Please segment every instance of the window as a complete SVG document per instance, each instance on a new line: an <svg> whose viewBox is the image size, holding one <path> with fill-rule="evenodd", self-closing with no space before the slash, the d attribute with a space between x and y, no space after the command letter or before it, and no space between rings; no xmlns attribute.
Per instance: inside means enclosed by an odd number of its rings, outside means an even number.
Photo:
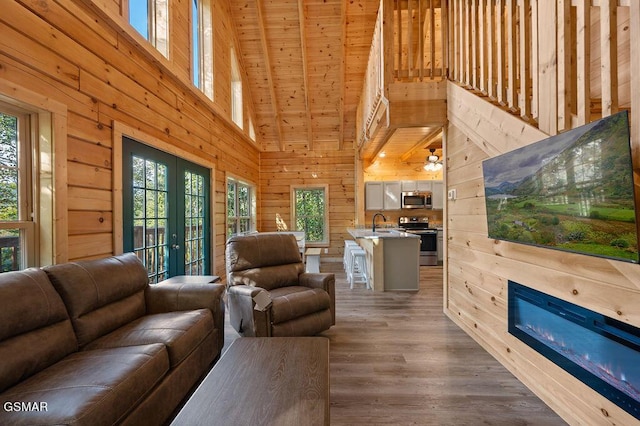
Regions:
<svg viewBox="0 0 640 426"><path fill-rule="evenodd" d="M32 188L29 131L29 115L21 111L4 106L0 113L0 250L1 272L23 269L29 265L33 265L33 235L34 229L32 219Z"/></svg>
<svg viewBox="0 0 640 426"><path fill-rule="evenodd" d="M305 231L306 242L311 244L316 243L325 244L329 243L328 208L328 189L326 185L318 186L294 187L292 190L293 222L296 230L301 231Z"/></svg>
<svg viewBox="0 0 640 426"><path fill-rule="evenodd" d="M147 40L160 52L166 57L168 57L169 17L169 0L129 0L129 23Z"/></svg>
<svg viewBox="0 0 640 426"><path fill-rule="evenodd" d="M213 84L213 26L211 0L192 0L191 23L192 45L192 77L194 86L198 87L206 96L213 100L214 95Z"/></svg>
<svg viewBox="0 0 640 426"><path fill-rule="evenodd" d="M240 233L251 232L255 230L255 197L254 188L248 184L232 178L227 179L227 238Z"/></svg>
<svg viewBox="0 0 640 426"><path fill-rule="evenodd" d="M232 47L231 52L231 99L232 121L242 129L244 128L243 123L243 94L242 83L239 65L234 49Z"/></svg>
<svg viewBox="0 0 640 426"><path fill-rule="evenodd" d="M253 124L253 122L250 117L249 120L249 137L250 137L252 141L256 142L256 139L255 128Z"/></svg>

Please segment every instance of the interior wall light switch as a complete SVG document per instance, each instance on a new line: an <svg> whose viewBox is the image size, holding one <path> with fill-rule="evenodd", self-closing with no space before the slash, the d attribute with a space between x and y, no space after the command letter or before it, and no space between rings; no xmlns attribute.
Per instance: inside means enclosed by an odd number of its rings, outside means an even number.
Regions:
<svg viewBox="0 0 640 426"><path fill-rule="evenodd" d="M456 198L456 189L450 189L452 190L448 190L448 200L455 200Z"/></svg>

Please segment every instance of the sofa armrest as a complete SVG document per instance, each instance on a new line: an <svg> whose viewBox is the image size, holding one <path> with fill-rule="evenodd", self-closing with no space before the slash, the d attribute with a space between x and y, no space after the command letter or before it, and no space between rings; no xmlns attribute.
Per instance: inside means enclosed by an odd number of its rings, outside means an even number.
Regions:
<svg viewBox="0 0 640 426"><path fill-rule="evenodd" d="M223 284L196 283L164 284L163 283L148 286L145 292L145 296L147 307L147 312L152 314L155 313L190 310L208 308L215 314L220 308L220 305L224 311L224 304L220 304L223 298L225 287Z"/></svg>
<svg viewBox="0 0 640 426"><path fill-rule="evenodd" d="M149 314L200 309L209 309L213 316L215 328L224 330L224 316L225 308L223 295L226 287L222 284L197 283L165 284L161 284L149 285L145 291L146 309Z"/></svg>
<svg viewBox="0 0 640 426"><path fill-rule="evenodd" d="M227 290L229 307L230 321L233 328L241 335L247 337L269 337L271 334L270 324L271 320L270 307L263 311L255 309L255 304L254 297L265 290L259 287L244 285L231 285Z"/></svg>
<svg viewBox="0 0 640 426"><path fill-rule="evenodd" d="M332 273L302 273L299 277L299 285L314 288L319 288L325 290L330 295L331 306L332 324L335 325L335 275Z"/></svg>

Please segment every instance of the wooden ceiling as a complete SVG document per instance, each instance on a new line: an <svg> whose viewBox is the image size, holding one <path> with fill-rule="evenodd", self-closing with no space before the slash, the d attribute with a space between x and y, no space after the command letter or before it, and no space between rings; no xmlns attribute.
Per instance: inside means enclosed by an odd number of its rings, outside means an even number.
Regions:
<svg viewBox="0 0 640 426"><path fill-rule="evenodd" d="M317 145L330 149L342 149L345 143L350 147L356 136L356 109L359 101L379 2L370 0L230 0L243 66L247 76L252 102L255 108L254 126L261 149L268 151L314 149Z"/></svg>

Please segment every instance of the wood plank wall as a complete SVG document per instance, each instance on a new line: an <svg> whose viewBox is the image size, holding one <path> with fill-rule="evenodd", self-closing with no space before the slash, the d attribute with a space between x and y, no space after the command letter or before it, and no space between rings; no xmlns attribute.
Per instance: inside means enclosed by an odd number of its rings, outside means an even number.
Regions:
<svg viewBox="0 0 640 426"><path fill-rule="evenodd" d="M150 47L142 47L146 42L129 27L120 15L124 1L95 2L79 0L3 1L3 11L0 15L0 78L56 100L68 108L68 198L55 201L66 206L69 222L68 260L97 258L113 254L114 215L112 189L114 178L112 171L112 127L114 120L149 137L144 143L158 139L215 170L215 225L214 234L215 272L224 272L224 244L226 175L228 171L249 181L259 181L259 152L249 138L230 122L229 75L229 52L231 40L235 39L226 2L218 2L213 15L216 30L215 85L215 104L190 84L190 52L183 46L189 46L189 2L171 2L171 32L170 61Z"/></svg>
<svg viewBox="0 0 640 426"><path fill-rule="evenodd" d="M291 185L329 185L330 246L327 254L322 254L324 260L334 260L342 258L343 241L350 238L345 229L353 226L356 215L355 194L355 150L346 143L343 150L338 150L335 143L314 143L314 151L305 150L262 153L260 161L260 203L261 217L258 227L258 231L276 231L276 217L278 213L291 230Z"/></svg>
<svg viewBox="0 0 640 426"><path fill-rule="evenodd" d="M447 254L444 311L458 324L571 424L634 424L638 421L507 333L507 280L512 280L636 326L640 326L640 269L637 265L488 239L481 165L482 160L504 153L623 109L630 109L635 178L640 170L640 128L637 117L640 112L640 103L631 88L640 86L640 76L632 72L640 60L637 38L640 34L640 7L637 2L570 0L547 2L536 0L453 0L450 18L451 33L450 74L457 84L448 83L448 117L450 121L446 143L447 189L457 189L457 200L447 202L445 220L447 224ZM490 44L484 56L478 35ZM476 33L470 32L469 22L475 23ZM547 31L550 25L558 29L555 33Z"/></svg>

